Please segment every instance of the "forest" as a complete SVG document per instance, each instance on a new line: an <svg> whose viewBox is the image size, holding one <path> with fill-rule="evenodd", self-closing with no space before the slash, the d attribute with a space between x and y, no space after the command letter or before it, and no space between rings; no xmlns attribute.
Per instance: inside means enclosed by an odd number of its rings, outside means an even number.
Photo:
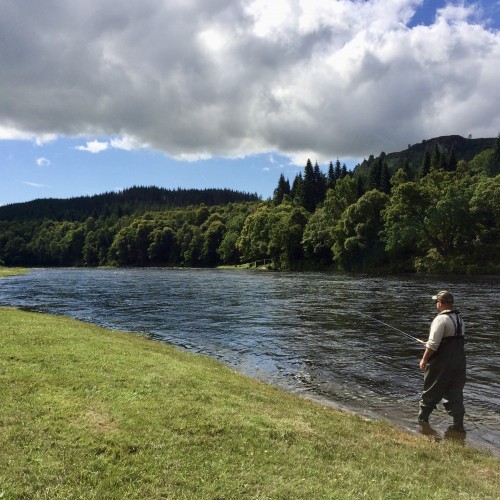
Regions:
<svg viewBox="0 0 500 500"><path fill-rule="evenodd" d="M497 274L500 270L500 135L470 156L443 139L409 147L403 154L371 156L350 171L338 160L329 164L325 172L310 160L291 182L281 174L272 199L262 200L255 195L220 190L217 196L203 196L195 190L184 194L182 203L176 200L175 192L166 193L158 188L134 188L120 201L109 193L97 199L43 200L0 208L0 264L11 266L215 266L265 262L270 270L335 270L353 272L416 273Z"/></svg>

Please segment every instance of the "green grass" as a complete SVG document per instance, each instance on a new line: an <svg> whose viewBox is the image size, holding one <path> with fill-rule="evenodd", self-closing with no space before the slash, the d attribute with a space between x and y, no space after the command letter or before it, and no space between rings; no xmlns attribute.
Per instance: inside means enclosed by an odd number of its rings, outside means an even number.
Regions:
<svg viewBox="0 0 500 500"><path fill-rule="evenodd" d="M193 355L135 334L111 331L69 319L0 307L0 499L293 499L500 498L500 460L485 453L448 441L436 443L424 437L407 434L378 421L370 421L311 402L250 379L206 357Z"/></svg>
<svg viewBox="0 0 500 500"><path fill-rule="evenodd" d="M0 278L10 276L25 274L27 273L27 269L23 268L12 268L4 267L0 266Z"/></svg>

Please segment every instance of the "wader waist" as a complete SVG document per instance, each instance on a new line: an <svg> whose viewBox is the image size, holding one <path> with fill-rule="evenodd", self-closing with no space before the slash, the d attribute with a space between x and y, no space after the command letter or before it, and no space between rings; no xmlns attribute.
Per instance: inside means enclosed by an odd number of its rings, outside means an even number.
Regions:
<svg viewBox="0 0 500 500"><path fill-rule="evenodd" d="M442 338L441 343L446 342L453 340L462 340L462 341L466 338L462 335L457 335L459 336L454 336L444 337Z"/></svg>

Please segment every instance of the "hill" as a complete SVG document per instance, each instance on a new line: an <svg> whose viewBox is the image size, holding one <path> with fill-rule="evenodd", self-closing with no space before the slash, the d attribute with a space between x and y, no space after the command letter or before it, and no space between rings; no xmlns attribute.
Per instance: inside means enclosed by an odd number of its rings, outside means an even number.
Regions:
<svg viewBox="0 0 500 500"><path fill-rule="evenodd" d="M437 144L442 152L449 156L453 151L457 160L471 161L475 156L487 149L491 149L495 147L496 138L481 138L475 139L462 137L458 135L453 135L449 136L443 136L423 141L417 144L409 145L408 149L398 152L390 153L386 155L386 160L390 168L396 169L404 166L406 160L411 165L418 168L422 163L426 152L432 154Z"/></svg>
<svg viewBox="0 0 500 500"><path fill-rule="evenodd" d="M149 211L158 211L170 208L204 204L208 206L221 205L232 203L255 201L259 200L259 195L239 192L227 189L180 189L172 190L155 187L133 187L119 192L110 192L98 195L77 197L68 199L38 199L28 202L7 205L0 207L0 220L33 220L48 219L60 221L82 221L89 217L99 217L133 215L139 215Z"/></svg>
<svg viewBox="0 0 500 500"><path fill-rule="evenodd" d="M372 155L360 164L356 166L354 170L357 175L365 179L368 178L370 169L380 159L386 163L390 175L392 175L400 168L405 168L406 163L414 173L418 172L423 164L426 153L432 155L436 149L436 145L440 153L446 158L454 157L456 161L462 160L469 162L481 153L487 150L494 149L496 145L497 138L479 138L477 139L467 138L457 135L451 135L449 136L442 136L426 140L413 145L408 145L408 148L402 151L387 153L383 152L376 158Z"/></svg>

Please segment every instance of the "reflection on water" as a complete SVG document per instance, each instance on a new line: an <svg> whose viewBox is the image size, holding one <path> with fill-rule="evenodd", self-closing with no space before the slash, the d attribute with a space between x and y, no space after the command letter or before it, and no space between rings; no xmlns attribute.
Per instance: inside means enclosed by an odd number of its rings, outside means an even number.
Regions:
<svg viewBox="0 0 500 500"><path fill-rule="evenodd" d="M266 273L224 270L165 269L52 269L32 271L29 275L3 279L0 283L0 305L10 305L74 317L110 328L147 333L153 337L192 351L207 354L250 376L298 393L371 417L383 418L414 432L421 432L415 418L423 379L417 365L423 350L419 343L378 321L383 322L408 334L425 340L435 309L430 297L439 290L449 288L454 292L466 323L468 366L468 381L466 387L466 442L486 447L500 454L500 354L498 333L500 322L498 280L491 278L390 278L312 273ZM439 437L444 436L451 419L442 411L432 413L432 427Z"/></svg>

